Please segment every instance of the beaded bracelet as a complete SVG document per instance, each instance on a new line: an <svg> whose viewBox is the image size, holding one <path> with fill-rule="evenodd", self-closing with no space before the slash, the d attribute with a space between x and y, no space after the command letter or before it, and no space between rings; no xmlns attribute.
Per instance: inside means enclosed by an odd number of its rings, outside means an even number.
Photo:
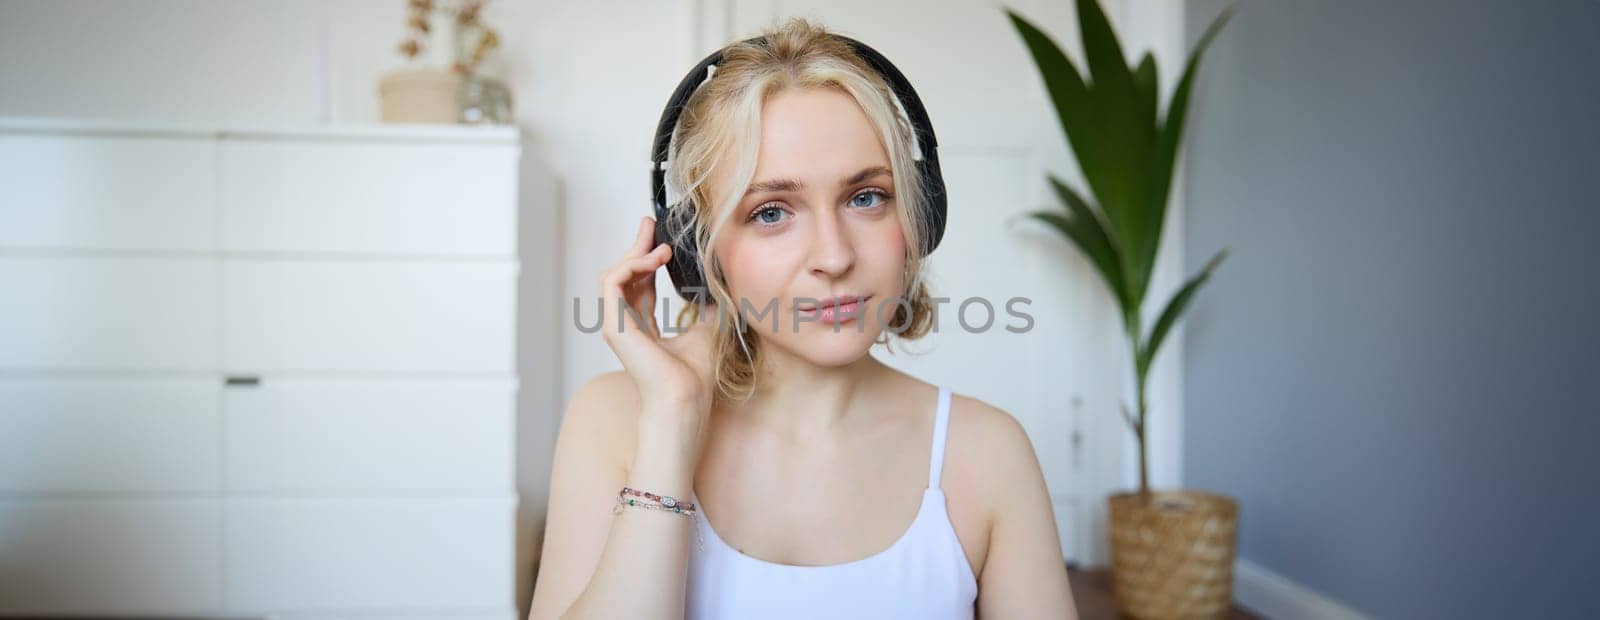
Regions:
<svg viewBox="0 0 1600 620"><path fill-rule="evenodd" d="M617 498L617 505L613 510L613 514L620 514L624 509L629 507L661 511L681 515L689 519L695 530L697 549L703 551L704 547L702 533L695 522L698 517L696 512L691 509L686 510L679 507L669 507L626 498L619 494Z"/></svg>
<svg viewBox="0 0 1600 620"><path fill-rule="evenodd" d="M691 518L696 514L694 510L676 506L667 506L618 496L617 499L618 508L614 509L614 513L619 512L622 506L631 506L683 515Z"/></svg>
<svg viewBox="0 0 1600 620"><path fill-rule="evenodd" d="M624 494L639 497L643 497L657 502L666 507L682 507L686 510L694 510L694 504L666 496L663 496L648 492L641 491L624 486L619 493L619 497Z"/></svg>

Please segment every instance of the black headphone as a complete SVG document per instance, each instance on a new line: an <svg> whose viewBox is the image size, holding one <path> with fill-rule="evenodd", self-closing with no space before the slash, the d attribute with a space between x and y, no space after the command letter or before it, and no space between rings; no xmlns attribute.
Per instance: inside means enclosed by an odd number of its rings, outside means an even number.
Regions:
<svg viewBox="0 0 1600 620"><path fill-rule="evenodd" d="M666 268L677 291L687 301L698 304L709 297L704 275L700 271L695 238L685 233L693 222L692 214L682 210L682 220L669 216L665 192L665 169L670 141L684 107L695 89L709 76L710 68L722 61L722 50L717 50L698 63L676 87L661 117L653 143L651 168L652 200L656 220L655 244L672 243L674 253ZM916 92L901 72L882 55L865 44L843 35L831 35L850 45L859 57L886 81L901 104L915 133L922 157L915 163L926 199L927 221L930 228L924 242L924 256L936 249L942 238L946 223L947 203L944 183L938 160L936 139L926 111ZM765 37L754 37L744 42L766 46Z"/></svg>

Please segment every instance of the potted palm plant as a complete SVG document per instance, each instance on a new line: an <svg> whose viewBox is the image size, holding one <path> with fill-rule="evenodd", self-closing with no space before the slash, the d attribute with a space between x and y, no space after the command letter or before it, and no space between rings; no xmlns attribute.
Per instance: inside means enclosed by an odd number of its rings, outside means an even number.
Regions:
<svg viewBox="0 0 1600 620"><path fill-rule="evenodd" d="M1225 10L1207 29L1189 58L1163 118L1158 107L1159 81L1154 55L1146 52L1136 67L1128 67L1119 41L1097 0L1077 0L1077 10L1088 75L1084 76L1049 36L1011 9L1005 11L1033 57L1089 190L1081 194L1052 174L1047 176L1062 208L1029 212L1028 217L1048 225L1077 247L1100 275L1120 310L1135 377L1135 405L1121 410L1138 442L1139 490L1109 496L1113 592L1121 611L1137 618L1195 618L1225 613L1230 606L1238 502L1222 495L1195 490L1152 490L1149 486L1146 448L1147 376L1160 345L1228 251L1223 248L1169 298L1154 324L1146 331L1140 319L1160 241L1195 70L1206 47L1232 14Z"/></svg>

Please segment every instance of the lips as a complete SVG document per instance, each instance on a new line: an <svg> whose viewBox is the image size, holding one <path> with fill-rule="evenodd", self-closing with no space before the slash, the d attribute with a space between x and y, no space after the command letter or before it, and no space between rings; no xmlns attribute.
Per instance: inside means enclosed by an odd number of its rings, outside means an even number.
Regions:
<svg viewBox="0 0 1600 620"><path fill-rule="evenodd" d="M857 295L838 295L819 300L817 303L807 304L800 304L797 306L799 310L808 312L817 310L819 308L835 307L843 305L857 303L871 296Z"/></svg>
<svg viewBox="0 0 1600 620"><path fill-rule="evenodd" d="M859 318L861 305L871 298L871 295L841 295L827 298L819 301L815 304L803 304L796 307L804 315L820 323L828 324L843 323Z"/></svg>

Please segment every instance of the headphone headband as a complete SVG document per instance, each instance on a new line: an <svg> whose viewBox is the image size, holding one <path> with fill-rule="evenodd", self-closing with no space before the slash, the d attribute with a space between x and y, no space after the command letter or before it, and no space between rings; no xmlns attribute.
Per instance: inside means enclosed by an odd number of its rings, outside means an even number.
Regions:
<svg viewBox="0 0 1600 620"><path fill-rule="evenodd" d="M652 201L656 222L655 243L672 243L673 255L668 264L668 272L680 296L692 303L702 303L709 298L704 276L699 269L695 240L680 234L693 220L673 221L666 202L665 164L668 158L671 139L680 117L694 91L710 76L711 68L721 63L723 50L718 49L696 64L675 88L661 116L652 145L651 171ZM927 232L923 249L924 256L936 249L942 239L946 223L947 201L937 153L937 142L927 112L915 90L901 72L880 53L863 43L847 36L833 33L833 37L850 45L859 58L883 78L902 107L912 128L921 158L916 161L918 176L926 198ZM750 44L767 45L766 37L754 37L743 41Z"/></svg>

